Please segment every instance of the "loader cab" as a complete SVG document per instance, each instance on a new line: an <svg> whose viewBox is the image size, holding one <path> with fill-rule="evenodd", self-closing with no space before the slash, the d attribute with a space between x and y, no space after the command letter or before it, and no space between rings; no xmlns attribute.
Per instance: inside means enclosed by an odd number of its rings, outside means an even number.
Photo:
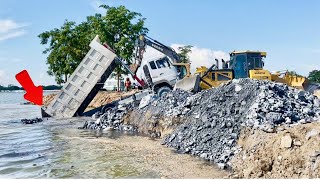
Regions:
<svg viewBox="0 0 320 180"><path fill-rule="evenodd" d="M234 72L234 76L236 79L241 78L248 78L249 76L249 71L252 70L262 70L264 65L264 59L266 56L266 52L252 51L234 51L230 53L230 67Z"/></svg>

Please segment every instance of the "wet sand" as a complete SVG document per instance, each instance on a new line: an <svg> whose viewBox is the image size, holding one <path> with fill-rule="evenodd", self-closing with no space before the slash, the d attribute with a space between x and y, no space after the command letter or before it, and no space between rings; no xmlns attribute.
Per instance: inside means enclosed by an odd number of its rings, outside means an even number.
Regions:
<svg viewBox="0 0 320 180"><path fill-rule="evenodd" d="M184 154L179 154L162 145L160 139L153 140L148 137L110 131L100 132L76 129L77 127L82 125L83 119L75 119L71 120L65 120L56 122L50 121L47 127L51 129L54 133L59 146L55 147L58 151L62 153L56 162L57 166L49 177L58 177L65 178L69 177L76 178L222 178L228 175L227 171L221 170L205 161L201 160L196 157Z"/></svg>

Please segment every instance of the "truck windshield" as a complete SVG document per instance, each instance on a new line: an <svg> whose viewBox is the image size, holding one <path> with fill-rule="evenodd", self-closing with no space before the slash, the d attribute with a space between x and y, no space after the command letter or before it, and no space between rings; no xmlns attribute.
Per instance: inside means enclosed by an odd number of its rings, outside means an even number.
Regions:
<svg viewBox="0 0 320 180"><path fill-rule="evenodd" d="M164 59L160 59L156 61L157 67L160 68L170 67L170 65L167 58L162 58Z"/></svg>

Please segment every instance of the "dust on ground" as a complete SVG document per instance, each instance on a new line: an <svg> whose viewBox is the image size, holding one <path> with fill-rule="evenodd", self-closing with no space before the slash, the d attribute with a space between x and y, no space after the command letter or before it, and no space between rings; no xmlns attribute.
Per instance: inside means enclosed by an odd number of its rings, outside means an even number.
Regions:
<svg viewBox="0 0 320 180"><path fill-rule="evenodd" d="M279 127L284 129L277 133L267 133L260 130L248 129L243 130L237 143L242 147L242 151L232 159L232 163L234 172L233 177L250 178L320 178L320 122L315 122L313 123L297 125L289 128Z"/></svg>

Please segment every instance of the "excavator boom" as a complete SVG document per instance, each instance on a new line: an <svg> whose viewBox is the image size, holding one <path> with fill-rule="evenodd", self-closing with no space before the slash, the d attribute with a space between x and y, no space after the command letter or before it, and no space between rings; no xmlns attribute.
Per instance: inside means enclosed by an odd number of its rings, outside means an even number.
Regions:
<svg viewBox="0 0 320 180"><path fill-rule="evenodd" d="M140 66L143 59L143 55L145 52L146 46L149 46L153 48L167 56L171 59L172 63L181 63L179 55L176 53L174 49L163 44L158 41L151 38L145 35L140 35L138 39L137 38L136 43L135 61L134 63L130 65L130 69L135 73Z"/></svg>

